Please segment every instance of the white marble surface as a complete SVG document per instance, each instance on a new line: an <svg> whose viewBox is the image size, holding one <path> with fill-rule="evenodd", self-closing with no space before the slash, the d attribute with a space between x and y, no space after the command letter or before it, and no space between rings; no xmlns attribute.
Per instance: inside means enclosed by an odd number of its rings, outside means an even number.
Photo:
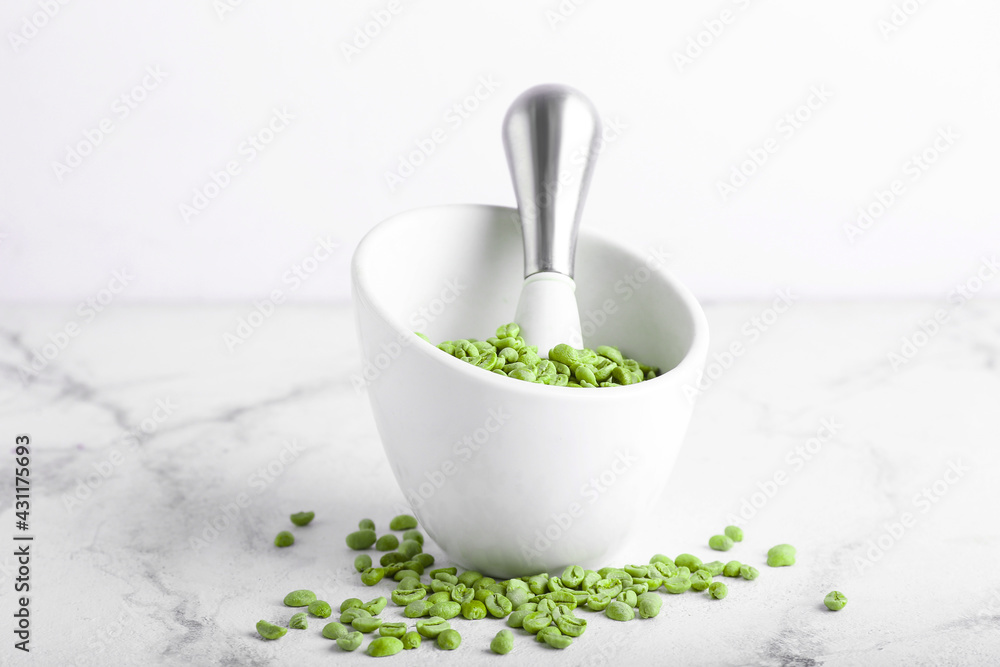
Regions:
<svg viewBox="0 0 1000 667"><path fill-rule="evenodd" d="M0 540L9 541L14 531L11 468L14 435L26 431L35 439L31 530L36 536L32 576L32 652L28 657L12 649L12 548L0 548L1 663L50 665L213 664L328 664L365 662L365 654L344 654L319 635L320 621L277 642L262 642L253 631L256 620L288 621L281 597L292 588L310 587L332 602L375 593L359 584L342 537L365 515L384 527L402 499L381 451L365 395L352 388L351 375L360 371L350 308L282 306L247 342L230 353L222 339L249 310L244 307L133 307L114 304L89 323L71 306L0 308L0 436L5 440L0 487ZM1000 547L997 432L1000 391L1000 302L980 299L957 308L934 301L820 304L798 303L754 341L744 333L767 304L743 303L708 307L715 351L743 341L746 352L705 391L655 519L627 548L642 563L654 552L712 554L704 544L766 481L783 472L785 483L744 524L748 539L726 555L759 566L762 576L755 582L731 581L729 598L715 602L693 593L668 598L658 619L621 625L593 615L588 633L561 654L521 637L504 664L681 664L710 665L996 664L1000 659L1000 579L993 565ZM395 657L394 664L463 664L501 660L485 650L500 621L461 622L464 644L451 654L427 645ZM886 356L941 306L950 310L948 320L911 361L895 372ZM39 374L22 383L18 367L71 319L81 330ZM270 546L291 511L313 509L318 517L289 550ZM774 570L762 564L767 547L789 541L799 548L798 564ZM826 419L837 431L801 466L788 455L817 434ZM954 466L963 470L932 502L915 498ZM836 588L851 600L841 613L826 612L821 599ZM209 527L226 505L246 501L217 535ZM898 538L886 537L886 524L898 521L905 511L914 519ZM868 566L860 562L881 537L885 553ZM145 423L151 434L129 439Z"/></svg>

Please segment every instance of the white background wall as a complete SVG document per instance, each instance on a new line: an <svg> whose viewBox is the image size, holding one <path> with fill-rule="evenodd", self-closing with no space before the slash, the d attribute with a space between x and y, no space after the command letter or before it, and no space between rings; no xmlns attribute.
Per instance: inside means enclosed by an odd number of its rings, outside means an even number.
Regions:
<svg viewBox="0 0 1000 667"><path fill-rule="evenodd" d="M834 4L783 0L720 0L696 3L593 0L480 2L395 0L399 9L360 52L348 57L343 49L389 2L173 0L169 2L5 0L0 18L0 300L79 300L95 293L122 267L134 276L121 298L131 300L254 299L279 286L293 299L342 299L348 296L350 250L379 219L411 207L452 202L514 203L499 135L504 110L517 94L538 82L559 81L581 88L622 131L600 156L583 224L613 231L635 244L661 247L672 253L671 267L703 298L764 296L789 285L802 296L945 295L1000 249L997 197L1000 102L1000 5L994 0L843 0ZM317 237L333 239L341 248L297 289L282 276L313 252ZM437 127L446 139L393 191L385 177ZM209 205L186 223L180 211L230 161L240 170ZM852 243L844 228L897 179L901 195ZM738 165L770 138L775 152L726 199L717 189ZM243 141L267 127L276 108L293 117L253 159ZM459 124L448 110L476 92L482 78L495 81L495 89ZM957 136L924 172L908 162L931 147L942 129ZM706 46L682 67L676 57L698 38ZM780 121L797 110L806 120L793 133ZM829 91L829 99L812 98L813 110L799 109L817 88ZM102 123L107 132L96 146L85 145ZM84 141L79 166L66 153ZM985 288L1000 294L1000 279ZM726 10L729 24L713 23Z"/></svg>

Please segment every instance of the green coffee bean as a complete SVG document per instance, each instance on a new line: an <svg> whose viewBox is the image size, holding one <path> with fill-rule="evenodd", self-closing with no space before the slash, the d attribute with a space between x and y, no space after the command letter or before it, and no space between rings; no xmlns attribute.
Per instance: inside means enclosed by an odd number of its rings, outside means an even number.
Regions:
<svg viewBox="0 0 1000 667"><path fill-rule="evenodd" d="M645 593L638 596L637 607L641 618L652 618L657 616L661 610L662 602L662 598L659 594L653 593Z"/></svg>
<svg viewBox="0 0 1000 667"><path fill-rule="evenodd" d="M307 512L300 512L290 515L290 519L293 524L299 526L306 526L312 521L315 515L311 510Z"/></svg>
<svg viewBox="0 0 1000 667"><path fill-rule="evenodd" d="M274 544L279 547L286 547L290 546L294 544L295 539L293 534L287 531L282 531L277 534L274 541Z"/></svg>
<svg viewBox="0 0 1000 667"><path fill-rule="evenodd" d="M743 565L740 569L740 575L743 579L748 580L755 580L759 575L759 571L755 568L751 566L747 565Z"/></svg>
<svg viewBox="0 0 1000 667"><path fill-rule="evenodd" d="M438 574L446 574L450 576L457 576L457 568L453 567L449 567L447 568L440 568L433 570L429 573L432 578L436 578Z"/></svg>
<svg viewBox="0 0 1000 667"><path fill-rule="evenodd" d="M723 572L725 564L720 561L712 561L710 562L704 563L697 569L706 571L713 577L721 575Z"/></svg>
<svg viewBox="0 0 1000 667"><path fill-rule="evenodd" d="M683 566L676 569L678 570L674 576L690 577L691 571L687 566Z"/></svg>
<svg viewBox="0 0 1000 667"><path fill-rule="evenodd" d="M400 582L408 577L412 577L419 580L420 574L414 570L406 569L402 569L397 571L393 577L394 581Z"/></svg>
<svg viewBox="0 0 1000 667"><path fill-rule="evenodd" d="M390 552L383 554L380 558L380 565L387 566L405 562L408 558L404 555L397 552Z"/></svg>
<svg viewBox="0 0 1000 667"><path fill-rule="evenodd" d="M680 594L685 592L691 588L691 580L689 576L676 576L664 580L663 587L668 593L675 594Z"/></svg>
<svg viewBox="0 0 1000 667"><path fill-rule="evenodd" d="M532 597L531 593L527 589L517 588L512 589L508 587L506 596L510 601L513 609L514 609L527 602Z"/></svg>
<svg viewBox="0 0 1000 667"><path fill-rule="evenodd" d="M729 536L722 534L714 535L710 537L708 542L711 549L719 551L728 551L733 547L734 542Z"/></svg>
<svg viewBox="0 0 1000 667"><path fill-rule="evenodd" d="M285 606L292 607L306 607L317 599L314 592L304 589L289 592L284 598L283 602Z"/></svg>
<svg viewBox="0 0 1000 667"><path fill-rule="evenodd" d="M723 570L723 576L730 577L739 577L742 564L738 561L733 560L726 563Z"/></svg>
<svg viewBox="0 0 1000 667"><path fill-rule="evenodd" d="M838 591L831 591L824 599L824 603L829 610L834 611L838 611L844 608L847 603L847 599L845 595Z"/></svg>
<svg viewBox="0 0 1000 667"><path fill-rule="evenodd" d="M364 609L360 608L350 608L340 614L339 620L341 623L350 624L357 618L371 618L371 613Z"/></svg>
<svg viewBox="0 0 1000 667"><path fill-rule="evenodd" d="M573 639L566 635L550 633L544 637L544 642L552 648L559 649L564 649L568 647L573 643Z"/></svg>
<svg viewBox="0 0 1000 667"><path fill-rule="evenodd" d="M416 649L420 646L422 639L421 635L415 631L408 631L402 638L402 642L404 650Z"/></svg>
<svg viewBox="0 0 1000 667"><path fill-rule="evenodd" d="M616 597L616 601L624 602L628 607L632 608L636 606L638 596L634 591L630 590L625 590Z"/></svg>
<svg viewBox="0 0 1000 667"><path fill-rule="evenodd" d="M743 530L739 527L734 525L730 525L725 527L724 532L726 536L730 538L734 542L742 542L744 535Z"/></svg>
<svg viewBox="0 0 1000 667"><path fill-rule="evenodd" d="M395 549L399 546L399 540L394 534L385 534L378 538L375 544L375 549L379 551L391 551Z"/></svg>
<svg viewBox="0 0 1000 667"><path fill-rule="evenodd" d="M336 622L330 622L325 625L322 631L322 635L326 638L334 640L347 636L348 632L347 628L342 623Z"/></svg>
<svg viewBox="0 0 1000 667"><path fill-rule="evenodd" d="M366 554L361 554L355 558L354 565L357 572L361 573L372 565L372 561L370 556Z"/></svg>
<svg viewBox="0 0 1000 667"><path fill-rule="evenodd" d="M321 618L329 618L332 614L332 609L328 602L319 600L316 600L308 605L307 611L314 616Z"/></svg>
<svg viewBox="0 0 1000 667"><path fill-rule="evenodd" d="M422 552L422 548L419 542L412 540L405 540L398 545L398 551L409 559L410 559Z"/></svg>
<svg viewBox="0 0 1000 667"><path fill-rule="evenodd" d="M396 531L403 531L416 528L418 524L416 518L411 515L402 514L395 517L390 521L390 529Z"/></svg>
<svg viewBox="0 0 1000 667"><path fill-rule="evenodd" d="M539 631L536 635L536 641L540 643L544 643L547 636L558 636L562 635L561 631L555 626L547 626Z"/></svg>
<svg viewBox="0 0 1000 667"><path fill-rule="evenodd" d="M615 599L608 595L601 593L599 594L593 594L589 596L586 604L587 608L593 611L604 611L610 603Z"/></svg>
<svg viewBox="0 0 1000 667"><path fill-rule="evenodd" d="M437 636L436 640L438 647L444 650L453 650L458 648L461 643L461 637L458 631L453 629L446 629Z"/></svg>
<svg viewBox="0 0 1000 667"><path fill-rule="evenodd" d="M672 559L665 555L661 554L657 554L650 558L650 564L654 565L657 563L661 563L673 566L675 563Z"/></svg>
<svg viewBox="0 0 1000 667"><path fill-rule="evenodd" d="M780 544L773 547L768 551L767 558L767 565L773 567L790 566L795 564L796 560L796 549L792 546L788 544Z"/></svg>
<svg viewBox="0 0 1000 667"><path fill-rule="evenodd" d="M433 606L426 600L416 600L406 605L403 612L403 615L408 618L420 618L428 615L430 607Z"/></svg>
<svg viewBox="0 0 1000 667"><path fill-rule="evenodd" d="M621 581L623 588L633 584L633 577L622 569L616 568L611 568L603 575L608 579Z"/></svg>
<svg viewBox="0 0 1000 667"><path fill-rule="evenodd" d="M500 630L490 643L490 648L493 652L501 655L505 655L513 651L514 637L513 633L509 630L503 629L505 630Z"/></svg>
<svg viewBox="0 0 1000 667"><path fill-rule="evenodd" d="M287 633L287 628L276 625L263 620L259 620L256 625L256 630L261 637L268 640L276 640L283 636Z"/></svg>
<svg viewBox="0 0 1000 667"><path fill-rule="evenodd" d="M549 626L553 620L550 614L539 611L527 613L522 620L522 628L531 633L535 634L543 628Z"/></svg>
<svg viewBox="0 0 1000 667"><path fill-rule="evenodd" d="M629 621L633 620L635 615L632 607L622 601L616 600L611 602L605 610L605 615L609 618L616 621Z"/></svg>
<svg viewBox="0 0 1000 667"><path fill-rule="evenodd" d="M394 655L402 651L404 648L403 642L399 639L393 636L381 636L370 643L366 650L368 654L373 657L382 657Z"/></svg>
<svg viewBox="0 0 1000 667"><path fill-rule="evenodd" d="M555 621L556 627L565 635L573 637L578 637L583 634L587 627L587 621L569 613L563 613Z"/></svg>
<svg viewBox="0 0 1000 667"><path fill-rule="evenodd" d="M397 589L391 592L391 601L398 606L405 606L412 602L422 599L426 596L426 591L422 588L415 588L411 589Z"/></svg>
<svg viewBox="0 0 1000 667"><path fill-rule="evenodd" d="M308 622L307 615L304 611L299 613L293 614L289 621L288 626L291 629L308 629Z"/></svg>
<svg viewBox="0 0 1000 667"><path fill-rule="evenodd" d="M480 577L472 584L471 588L475 591L480 590L488 586L490 586L496 583L496 580L490 577Z"/></svg>
<svg viewBox="0 0 1000 667"><path fill-rule="evenodd" d="M432 616L431 617L417 621L416 626L417 632L425 638L434 639L443 631L450 629L450 625L444 618Z"/></svg>
<svg viewBox="0 0 1000 667"><path fill-rule="evenodd" d="M409 529L404 532L402 536L403 541L408 539L416 541L421 545L425 544L424 543L424 536L420 530L414 529Z"/></svg>
<svg viewBox="0 0 1000 667"><path fill-rule="evenodd" d="M352 627L356 630L365 633L373 632L381 626L383 619L372 616L367 617L360 617L354 618L351 622Z"/></svg>
<svg viewBox="0 0 1000 667"><path fill-rule="evenodd" d="M484 618L487 613L486 605L482 602L477 600L471 600L461 604L461 613L463 617L468 620L478 620Z"/></svg>
<svg viewBox="0 0 1000 667"><path fill-rule="evenodd" d="M728 593L728 588L726 584L721 582L714 582L710 585L709 590L710 596L715 599L722 599L726 597Z"/></svg>
<svg viewBox="0 0 1000 667"><path fill-rule="evenodd" d="M358 598L348 598L343 601L340 606L339 611L344 612L353 608L360 608L364 603Z"/></svg>
<svg viewBox="0 0 1000 667"><path fill-rule="evenodd" d="M427 597L427 601L432 605L451 600L451 591L446 590L442 591L439 591Z"/></svg>
<svg viewBox="0 0 1000 667"><path fill-rule="evenodd" d="M507 624L513 628L521 628L523 625L523 621L526 616L534 612L535 610L530 609L514 610L508 617ZM486 614L485 606L482 607L483 618ZM464 605L463 607L463 615L464 613Z"/></svg>
<svg viewBox="0 0 1000 667"><path fill-rule="evenodd" d="M685 553L679 555L675 560L675 564L678 568L683 567L687 567L691 571L695 571L702 564L702 560L690 554Z"/></svg>
<svg viewBox="0 0 1000 667"><path fill-rule="evenodd" d="M433 604L429 611L429 616L437 616L442 618L448 620L457 616L462 612L462 605L452 600L448 600Z"/></svg>
<svg viewBox="0 0 1000 667"><path fill-rule="evenodd" d="M345 541L348 547L354 550L362 550L370 548L376 541L377 537L375 531L363 529L348 534Z"/></svg>
<svg viewBox="0 0 1000 667"><path fill-rule="evenodd" d="M535 575L527 579L527 583L531 592L536 595L544 593L547 589L548 574L541 574L539 575Z"/></svg>
<svg viewBox="0 0 1000 667"><path fill-rule="evenodd" d="M582 581L584 576L584 569L577 565L571 565L564 570L560 578L565 585L572 588L578 587Z"/></svg>
<svg viewBox="0 0 1000 667"><path fill-rule="evenodd" d="M416 574L418 577L422 575L425 568L419 561L415 560L408 560L403 563L404 569L407 569ZM421 554L417 554L418 557Z"/></svg>
<svg viewBox="0 0 1000 667"><path fill-rule="evenodd" d="M429 584L430 590L437 594L442 592L449 593L455 588L455 585L443 580L436 579L432 579Z"/></svg>
<svg viewBox="0 0 1000 667"><path fill-rule="evenodd" d="M698 591L704 591L712 584L712 577L710 573L704 570L697 570L690 576L691 589Z"/></svg>
<svg viewBox="0 0 1000 667"><path fill-rule="evenodd" d="M375 531L376 527L374 523L371 519L363 519L359 522L358 526L360 530L370 530Z"/></svg>
<svg viewBox="0 0 1000 667"><path fill-rule="evenodd" d="M504 595L495 593L491 593L484 602L487 610L490 614L496 618L504 618L512 612L513 607L511 601Z"/></svg>
<svg viewBox="0 0 1000 667"><path fill-rule="evenodd" d="M579 587L589 593L592 592L591 589L594 584L602 578L596 571L590 570L585 570L584 578L581 582Z"/></svg>
<svg viewBox="0 0 1000 667"><path fill-rule="evenodd" d="M413 556L413 560L423 568L427 568L434 564L435 560L434 556L428 553L422 552Z"/></svg>
<svg viewBox="0 0 1000 667"><path fill-rule="evenodd" d="M374 616L379 614L387 606L387 599L380 596L363 604L361 608L367 611Z"/></svg>
<svg viewBox="0 0 1000 667"><path fill-rule="evenodd" d="M338 646L345 651L354 651L360 646L363 640L363 636L361 632L356 631L352 631L345 636L337 639L336 641Z"/></svg>
<svg viewBox="0 0 1000 667"><path fill-rule="evenodd" d="M606 594L610 597L614 598L620 593L623 588L622 580L616 579L602 579L594 584L594 591L599 594L601 593Z"/></svg>
<svg viewBox="0 0 1000 667"><path fill-rule="evenodd" d="M368 586L373 586L383 579L386 573L385 568L377 568L367 567L362 573L361 577L362 583Z"/></svg>
<svg viewBox="0 0 1000 667"><path fill-rule="evenodd" d="M633 577L633 579L639 577L644 577L648 576L648 565L626 565L623 569Z"/></svg>
<svg viewBox="0 0 1000 667"><path fill-rule="evenodd" d="M552 612L557 608L557 603L547 598L542 598L537 604L537 611L548 614L552 614Z"/></svg>

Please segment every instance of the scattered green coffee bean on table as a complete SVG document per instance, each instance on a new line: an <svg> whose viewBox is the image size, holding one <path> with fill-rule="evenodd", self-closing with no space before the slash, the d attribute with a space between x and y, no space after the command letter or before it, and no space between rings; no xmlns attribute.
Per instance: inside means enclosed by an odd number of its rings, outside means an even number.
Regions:
<svg viewBox="0 0 1000 667"><path fill-rule="evenodd" d="M730 525L725 527L724 534L728 537L734 542L742 542L744 535L742 528L734 525Z"/></svg>
<svg viewBox="0 0 1000 667"><path fill-rule="evenodd" d="M709 538L709 545L713 550L722 551L728 551L733 547L734 541L729 536L722 534L718 535L714 535Z"/></svg>
<svg viewBox="0 0 1000 667"><path fill-rule="evenodd" d="M263 620L259 620L256 625L256 630L261 637L268 640L275 640L284 636L287 632L287 628L276 625Z"/></svg>
<svg viewBox="0 0 1000 667"><path fill-rule="evenodd" d="M395 549L399 546L399 540L394 534L385 534L378 538L375 544L375 549L379 551L391 551Z"/></svg>
<svg viewBox="0 0 1000 667"><path fill-rule="evenodd" d="M346 536L346 543L349 548L356 550L362 550L370 548L376 541L377 537L375 531L370 529L362 529L351 533Z"/></svg>
<svg viewBox="0 0 1000 667"><path fill-rule="evenodd" d="M402 641L396 637L388 636L382 636L373 640L369 645L365 651L372 657L384 657L394 655L402 651L404 648Z"/></svg>
<svg viewBox="0 0 1000 667"><path fill-rule="evenodd" d="M314 616L320 618L327 618L331 616L332 612L331 606L326 601L316 600L308 605L307 611Z"/></svg>
<svg viewBox="0 0 1000 667"><path fill-rule="evenodd" d="M374 522L370 519L366 519L359 520L358 528L361 530L370 530L375 531L375 526Z"/></svg>
<svg viewBox="0 0 1000 667"><path fill-rule="evenodd" d="M755 568L751 566L747 565L742 565L740 569L740 575L743 579L748 580L755 580L759 575L759 571Z"/></svg>
<svg viewBox="0 0 1000 667"><path fill-rule="evenodd" d="M682 567L686 567L692 572L696 570L702 563L701 559L691 554L683 553L678 556L675 560L675 564L678 568Z"/></svg>
<svg viewBox="0 0 1000 667"><path fill-rule="evenodd" d="M342 637L338 638L336 641L338 646L345 651L354 651L359 647L363 641L363 636L361 632L353 631Z"/></svg>
<svg viewBox="0 0 1000 667"><path fill-rule="evenodd" d="M838 611L844 608L848 601L846 596L842 593L838 591L832 591L825 597L824 602L825 606L832 611Z"/></svg>
<svg viewBox="0 0 1000 667"><path fill-rule="evenodd" d="M282 547L287 547L293 545L295 540L294 535L288 531L281 531L276 536L274 542L275 546Z"/></svg>
<svg viewBox="0 0 1000 667"><path fill-rule="evenodd" d="M285 606L292 607L306 607L317 599L314 592L304 589L289 592L284 598L283 602Z"/></svg>
<svg viewBox="0 0 1000 667"><path fill-rule="evenodd" d="M308 629L308 623L307 614L304 612L299 612L291 616L288 626L291 629Z"/></svg>
<svg viewBox="0 0 1000 667"><path fill-rule="evenodd" d="M721 582L712 582L709 587L709 592L712 598L717 599L722 599L726 597L728 593L728 588L726 584Z"/></svg>
<svg viewBox="0 0 1000 667"><path fill-rule="evenodd" d="M437 635L436 642L439 648L446 650L454 650L458 648L461 643L461 635L457 630L449 628Z"/></svg>
<svg viewBox="0 0 1000 667"><path fill-rule="evenodd" d="M450 624L445 619L433 616L426 619L416 621L416 628L418 633L425 638L434 639L441 633L451 628Z"/></svg>
<svg viewBox="0 0 1000 667"><path fill-rule="evenodd" d="M346 637L349 631L347 629L342 623L336 622L331 622L326 624L322 630L322 635L326 638L334 640Z"/></svg>
<svg viewBox="0 0 1000 667"><path fill-rule="evenodd" d="M354 565L355 569L360 573L364 572L367 568L371 567L372 563L371 557L367 554L360 554L355 558Z"/></svg>
<svg viewBox="0 0 1000 667"><path fill-rule="evenodd" d="M773 547L768 551L767 558L767 564L772 567L790 566L795 564L796 560L796 549L792 546L788 544L780 544Z"/></svg>
<svg viewBox="0 0 1000 667"><path fill-rule="evenodd" d="M300 512L290 515L291 522L297 526L307 526L314 518L315 514L311 511L307 512Z"/></svg>
<svg viewBox="0 0 1000 667"><path fill-rule="evenodd" d="M733 560L725 564L723 571L723 576L730 577L739 577L742 564L738 561Z"/></svg>
<svg viewBox="0 0 1000 667"><path fill-rule="evenodd" d="M501 655L505 655L509 653L513 650L514 636L510 630L503 629L498 632L491 642L490 648L493 652Z"/></svg>
<svg viewBox="0 0 1000 667"><path fill-rule="evenodd" d="M404 650L415 649L419 647L422 641L421 635L416 631L408 631L402 638L402 642Z"/></svg>
<svg viewBox="0 0 1000 667"><path fill-rule="evenodd" d="M402 514L395 517L390 521L390 529L394 531L403 531L417 528L417 519L411 515Z"/></svg>

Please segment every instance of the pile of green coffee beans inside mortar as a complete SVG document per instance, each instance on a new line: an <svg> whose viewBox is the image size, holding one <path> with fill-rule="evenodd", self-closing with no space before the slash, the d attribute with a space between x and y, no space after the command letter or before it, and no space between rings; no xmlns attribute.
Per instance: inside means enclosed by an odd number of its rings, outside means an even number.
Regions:
<svg viewBox="0 0 1000 667"><path fill-rule="evenodd" d="M593 349L578 349L566 344L559 344L549 351L546 359L539 355L537 346L530 346L520 335L520 327L514 322L497 327L495 336L482 341L467 339L443 342L437 345L438 349L482 369L514 379L548 385L589 388L631 385L654 378L659 374L659 369L624 357L617 347L603 345ZM422 339L430 341L423 334L417 333Z"/></svg>

